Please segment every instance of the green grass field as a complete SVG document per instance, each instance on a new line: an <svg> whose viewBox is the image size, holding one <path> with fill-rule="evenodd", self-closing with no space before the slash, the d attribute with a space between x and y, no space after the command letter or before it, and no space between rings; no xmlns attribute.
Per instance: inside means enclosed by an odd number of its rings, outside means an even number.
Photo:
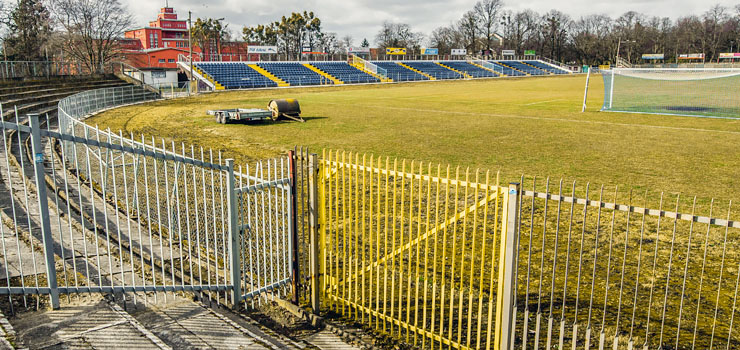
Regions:
<svg viewBox="0 0 740 350"><path fill-rule="evenodd" d="M580 113L586 76L559 77L458 81L224 92L126 107L109 111L89 119L89 123L137 134L156 135L171 140L220 149L241 162L278 155L297 145L310 147L316 151L327 148L500 171L505 180L515 180L522 174L600 184L620 185L642 190L676 192L705 198L740 199L740 120L720 120L700 118L598 112L604 98L601 76L592 76L587 113ZM245 107L264 107L270 99L294 97L300 101L306 123L293 122L220 125L205 113L207 109Z"/></svg>

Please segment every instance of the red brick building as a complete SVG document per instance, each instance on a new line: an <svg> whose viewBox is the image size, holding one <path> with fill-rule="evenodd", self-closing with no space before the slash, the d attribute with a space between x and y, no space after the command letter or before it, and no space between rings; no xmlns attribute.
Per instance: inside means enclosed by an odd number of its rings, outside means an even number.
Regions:
<svg viewBox="0 0 740 350"><path fill-rule="evenodd" d="M163 7L157 16L156 20L149 22L148 26L127 31L121 41L122 46L126 52L127 60L131 65L141 69L154 68L163 68L176 69L179 55L189 56L188 38L189 34L187 20L179 19L177 14L172 7ZM194 44L193 51L194 61L237 61L258 60L257 55L247 55L247 44L242 42L223 42L217 52L211 52L203 55L201 48Z"/></svg>

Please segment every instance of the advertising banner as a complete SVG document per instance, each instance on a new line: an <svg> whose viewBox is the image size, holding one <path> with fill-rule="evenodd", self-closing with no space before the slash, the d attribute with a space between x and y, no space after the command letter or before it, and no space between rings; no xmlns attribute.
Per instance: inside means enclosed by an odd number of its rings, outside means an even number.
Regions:
<svg viewBox="0 0 740 350"><path fill-rule="evenodd" d="M451 49L451 55L461 55L463 56L467 54L467 53L466 49Z"/></svg>
<svg viewBox="0 0 740 350"><path fill-rule="evenodd" d="M740 59L740 53L720 53L719 58L722 59Z"/></svg>
<svg viewBox="0 0 740 350"><path fill-rule="evenodd" d="M347 49L347 53L351 53L350 54L354 53L358 53L369 54L370 52L370 48L368 47L350 47L348 48Z"/></svg>
<svg viewBox="0 0 740 350"><path fill-rule="evenodd" d="M642 57L643 60L663 60L664 58L664 54L643 54Z"/></svg>
<svg viewBox="0 0 740 350"><path fill-rule="evenodd" d="M502 50L501 52L503 56L515 56L516 54L515 50Z"/></svg>
<svg viewBox="0 0 740 350"><path fill-rule="evenodd" d="M249 45L247 49L248 54L249 53L262 54L276 54L278 53L277 46L253 46Z"/></svg>
<svg viewBox="0 0 740 350"><path fill-rule="evenodd" d="M691 54L680 54L678 57L679 60L703 60L705 56L704 53L693 53Z"/></svg>
<svg viewBox="0 0 740 350"><path fill-rule="evenodd" d="M534 50L525 50L524 53L525 56L532 56L536 55L536 51Z"/></svg>
<svg viewBox="0 0 740 350"><path fill-rule="evenodd" d="M406 55L406 48L386 48L386 54L389 55Z"/></svg>
<svg viewBox="0 0 740 350"><path fill-rule="evenodd" d="M424 55L438 55L439 53L438 49L436 48L422 48L421 50L421 54Z"/></svg>

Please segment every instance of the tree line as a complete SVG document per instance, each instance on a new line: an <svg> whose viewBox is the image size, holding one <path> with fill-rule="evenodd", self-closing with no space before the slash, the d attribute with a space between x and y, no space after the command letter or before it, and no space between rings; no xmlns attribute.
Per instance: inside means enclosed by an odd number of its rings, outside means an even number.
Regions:
<svg viewBox="0 0 740 350"><path fill-rule="evenodd" d="M574 18L558 10L539 13L533 10L512 11L505 8L501 0L482 0L477 3L456 22L436 28L429 34L414 32L408 24L385 22L375 37L376 43L380 48L391 47L406 47L417 53L419 48L423 46L438 48L440 53L449 53L452 48L463 48L474 54L496 54L503 50L515 50L519 56L526 50L534 50L539 54L564 62L595 64L614 61L619 50L619 56L637 63L643 54L657 53L666 55L666 60L672 60L679 54L704 53L707 60L716 60L721 52L740 52L740 5L731 8L716 4L701 14L684 16L674 20L667 17L652 17L633 11L629 11L616 18L601 14L594 14Z"/></svg>
<svg viewBox="0 0 740 350"><path fill-rule="evenodd" d="M124 30L130 28L134 20L118 0L20 0L11 6L4 2L0 3L0 23L4 28L2 52L4 60L21 61L42 61L61 56L64 60L76 62L90 72L104 72L107 64L120 55L120 45L119 40Z"/></svg>
<svg viewBox="0 0 740 350"><path fill-rule="evenodd" d="M716 60L720 53L740 51L740 5L733 7L714 5L703 13L673 19L666 17L650 17L634 11L629 11L615 18L600 13L574 18L558 10L539 13L533 10L513 11L505 8L502 0L481 0L463 14L459 20L436 28L430 33L415 32L409 24L385 21L374 37L374 46L382 50L387 47L406 47L415 55L423 47L438 48L441 55L455 48L465 48L470 54L487 55L501 54L501 50L515 50L520 56L526 50L535 50L538 54L564 62L595 64L614 61L617 53L631 62L638 62L643 53L665 54L667 61L686 53L704 53L707 60ZM3 29L3 59L39 61L61 53L65 59L78 61L92 71L102 70L107 63L121 56L120 39L133 24L132 17L118 0L19 0L13 4L0 1L0 25ZM199 18L192 25L193 45L201 48L204 53L219 54L222 42L237 39L252 44L277 46L279 52L297 60L305 52L344 53L356 44L350 35L340 37L335 33L325 31L321 19L311 11L290 13L273 22L240 28L241 32L234 37L221 19ZM370 47L369 39L363 38L359 46Z"/></svg>

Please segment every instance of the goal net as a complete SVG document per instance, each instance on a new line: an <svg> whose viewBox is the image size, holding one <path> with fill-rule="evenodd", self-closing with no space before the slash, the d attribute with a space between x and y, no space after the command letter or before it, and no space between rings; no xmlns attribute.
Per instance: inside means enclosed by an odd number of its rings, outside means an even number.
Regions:
<svg viewBox="0 0 740 350"><path fill-rule="evenodd" d="M740 119L740 69L704 68L700 69L676 68L659 69L639 68L617 68L602 73L605 90L604 103L601 110L606 111L676 115Z"/></svg>

